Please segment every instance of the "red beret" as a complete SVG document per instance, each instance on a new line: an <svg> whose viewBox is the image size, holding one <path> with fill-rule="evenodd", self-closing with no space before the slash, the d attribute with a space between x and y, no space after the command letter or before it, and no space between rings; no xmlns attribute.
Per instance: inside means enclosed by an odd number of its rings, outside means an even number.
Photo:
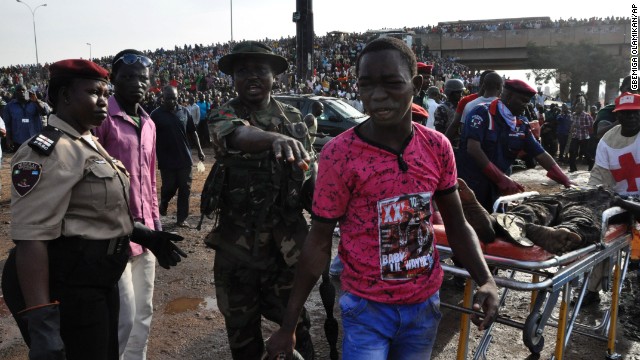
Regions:
<svg viewBox="0 0 640 360"><path fill-rule="evenodd" d="M524 81L515 79L516 80L506 80L504 83L504 88L518 93L530 96L536 95L537 91L525 82Z"/></svg>
<svg viewBox="0 0 640 360"><path fill-rule="evenodd" d="M640 110L640 95L627 92L625 92L615 99L615 108L612 112L623 111L634 111Z"/></svg>
<svg viewBox="0 0 640 360"><path fill-rule="evenodd" d="M61 60L50 65L49 69L50 75L50 79L66 77L69 78L82 78L99 80L103 81L107 81L108 77L108 71L95 63L90 61L78 59L69 59L67 60Z"/></svg>
<svg viewBox="0 0 640 360"><path fill-rule="evenodd" d="M432 72L433 65L429 64L426 64L422 62L418 62L417 65L417 71L420 73L424 73L431 74Z"/></svg>
<svg viewBox="0 0 640 360"><path fill-rule="evenodd" d="M422 118L427 119L429 116L428 112L422 107L414 103L412 103L411 111L413 116L421 117Z"/></svg>

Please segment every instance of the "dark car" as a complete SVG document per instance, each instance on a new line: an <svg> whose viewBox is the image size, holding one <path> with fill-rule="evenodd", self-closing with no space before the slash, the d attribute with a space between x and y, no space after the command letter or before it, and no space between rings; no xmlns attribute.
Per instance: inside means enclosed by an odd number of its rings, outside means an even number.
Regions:
<svg viewBox="0 0 640 360"><path fill-rule="evenodd" d="M311 95L298 95L278 94L273 96L277 100L295 107L299 109L304 117L307 114L311 113L311 104L316 101L320 101L324 106L324 111L322 115L317 118L318 126L318 133L326 134L326 137L317 137L313 147L319 152L324 144L337 135L365 121L368 117L346 102L337 98Z"/></svg>

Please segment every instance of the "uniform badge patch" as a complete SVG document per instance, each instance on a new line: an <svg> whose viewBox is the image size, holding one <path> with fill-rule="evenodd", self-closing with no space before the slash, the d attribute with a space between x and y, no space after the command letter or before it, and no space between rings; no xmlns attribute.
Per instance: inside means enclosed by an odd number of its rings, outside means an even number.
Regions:
<svg viewBox="0 0 640 360"><path fill-rule="evenodd" d="M37 163L28 161L23 161L15 164L12 168L12 181L13 187L18 194L23 197L29 193L38 183L40 179L42 171L41 165Z"/></svg>
<svg viewBox="0 0 640 360"><path fill-rule="evenodd" d="M473 128L479 128L482 124L484 120L480 115L473 115L470 120L470 126Z"/></svg>

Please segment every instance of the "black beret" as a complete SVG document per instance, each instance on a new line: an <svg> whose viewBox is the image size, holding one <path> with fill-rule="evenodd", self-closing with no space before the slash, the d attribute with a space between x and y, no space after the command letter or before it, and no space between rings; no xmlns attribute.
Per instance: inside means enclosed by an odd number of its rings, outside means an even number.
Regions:
<svg viewBox="0 0 640 360"><path fill-rule="evenodd" d="M49 69L50 75L50 79L59 78L82 78L99 80L107 82L108 76L108 71L97 64L91 61L79 59L69 59L56 62L50 65Z"/></svg>

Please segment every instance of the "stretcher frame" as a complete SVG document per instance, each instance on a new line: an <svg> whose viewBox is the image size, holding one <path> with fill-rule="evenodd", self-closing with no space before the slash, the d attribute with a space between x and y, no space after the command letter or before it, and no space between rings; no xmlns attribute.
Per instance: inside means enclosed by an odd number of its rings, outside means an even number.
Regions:
<svg viewBox="0 0 640 360"><path fill-rule="evenodd" d="M498 316L495 322L484 333L475 351L473 359L486 359L486 354L491 342L493 326L497 323L523 330L523 342L533 354L539 354L544 346L544 328L552 317L557 301L561 299L558 319L548 325L557 327L556 346L552 359L562 360L567 344L573 332L601 340L607 340L607 350L606 359L618 359L622 357L615 352L617 315L619 302L619 295L626 273L629 260L631 236L631 216L627 227L621 231L610 231L609 222L612 217L626 211L618 207L611 207L602 213L602 230L600 242L571 252L541 261L526 261L485 254L485 259L490 266L507 271L508 276L494 276L497 285L503 288L499 306L504 306L507 294L510 290L531 292L530 313L524 323ZM593 267L607 261L613 268L612 297L610 307L603 316L600 326L595 327L576 323ZM444 245L437 245L443 270L449 274L466 278L462 306L442 302L443 307L462 312L457 356L458 360L467 359L469 351L470 314L483 315L471 309L472 303L473 283L468 272L464 269L444 262L453 255L451 248ZM521 200L537 193L531 192L499 198L493 209L506 208L508 203ZM575 305L570 306L572 287L578 285L581 276L584 280L579 287ZM516 273L532 274L530 282L516 279ZM606 271L602 283L607 285L609 271Z"/></svg>

